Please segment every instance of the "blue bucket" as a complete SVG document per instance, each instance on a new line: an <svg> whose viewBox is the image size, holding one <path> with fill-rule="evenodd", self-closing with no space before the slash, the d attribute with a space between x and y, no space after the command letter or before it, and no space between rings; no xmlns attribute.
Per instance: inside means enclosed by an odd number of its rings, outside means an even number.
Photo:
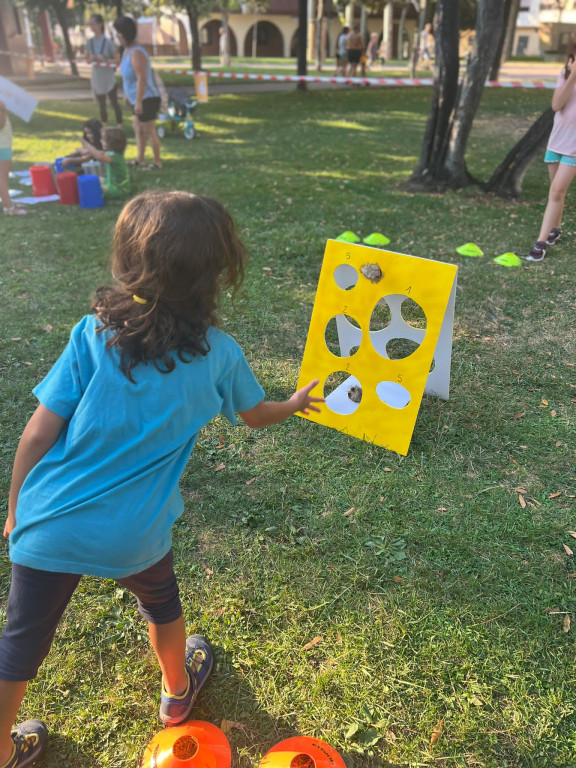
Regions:
<svg viewBox="0 0 576 768"><path fill-rule="evenodd" d="M59 157L61 158L56 158L54 162L55 172L58 173L64 172L66 169L62 164L65 157Z"/></svg>
<svg viewBox="0 0 576 768"><path fill-rule="evenodd" d="M104 206L104 199L99 177L92 174L86 174L78 176L78 187L80 208L96 208Z"/></svg>

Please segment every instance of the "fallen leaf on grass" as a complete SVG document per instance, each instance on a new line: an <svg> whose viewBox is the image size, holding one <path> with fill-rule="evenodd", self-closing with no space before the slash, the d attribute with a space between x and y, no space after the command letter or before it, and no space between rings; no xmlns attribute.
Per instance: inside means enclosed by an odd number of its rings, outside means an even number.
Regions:
<svg viewBox="0 0 576 768"><path fill-rule="evenodd" d="M306 644L302 649L302 651L306 651L311 650L311 649L322 641L322 637L320 636L316 636L313 640Z"/></svg>
<svg viewBox="0 0 576 768"><path fill-rule="evenodd" d="M519 498L519 502L521 507L524 508L526 507L526 503L525 499L523 495L519 493L518 498Z"/></svg>
<svg viewBox="0 0 576 768"><path fill-rule="evenodd" d="M551 411L551 416L554 417L556 417L557 413L556 409Z"/></svg>
<svg viewBox="0 0 576 768"><path fill-rule="evenodd" d="M394 576L393 581L394 579L394 582L399 584L404 582L404 580L402 577L398 576Z"/></svg>
<svg viewBox="0 0 576 768"><path fill-rule="evenodd" d="M443 731L444 720L442 719L437 723L432 732L430 740L430 744L434 744L437 742Z"/></svg>
<svg viewBox="0 0 576 768"><path fill-rule="evenodd" d="M562 446L562 442L563 441L560 440L556 441L555 446L556 447L560 447Z"/></svg>
<svg viewBox="0 0 576 768"><path fill-rule="evenodd" d="M522 412L517 414L514 416L515 419L519 419L523 418L526 414L526 412Z"/></svg>
<svg viewBox="0 0 576 768"><path fill-rule="evenodd" d="M49 324L45 325L42 330L48 333L52 332L53 328L53 326Z"/></svg>
<svg viewBox="0 0 576 768"><path fill-rule="evenodd" d="M256 477L254 477L245 482L245 485L251 485L256 479Z"/></svg>
<svg viewBox="0 0 576 768"><path fill-rule="evenodd" d="M566 634L570 631L571 625L571 621L570 616L571 615L567 614L566 615L563 622L563 630Z"/></svg>
<svg viewBox="0 0 576 768"><path fill-rule="evenodd" d="M573 550L570 547L565 544L563 544L564 549L566 554L570 556L574 554Z"/></svg>
<svg viewBox="0 0 576 768"><path fill-rule="evenodd" d="M354 512L356 511L356 508L354 507L350 507L343 515L344 517L348 517L349 516Z"/></svg>
<svg viewBox="0 0 576 768"><path fill-rule="evenodd" d="M216 472L220 471L224 469L226 465L223 462L214 468L214 472Z"/></svg>
<svg viewBox="0 0 576 768"><path fill-rule="evenodd" d="M541 401L544 406L548 406L549 404L549 402L544 398L543 397Z"/></svg>
<svg viewBox="0 0 576 768"><path fill-rule="evenodd" d="M527 494L527 490L522 487L515 487L514 490L518 493L523 494Z"/></svg>
<svg viewBox="0 0 576 768"><path fill-rule="evenodd" d="M245 730L245 725L241 723L225 719L221 721L221 725L220 727L224 734L229 734L233 730Z"/></svg>
<svg viewBox="0 0 576 768"><path fill-rule="evenodd" d="M570 536L576 539L576 531L570 531L568 532Z"/></svg>
<svg viewBox="0 0 576 768"><path fill-rule="evenodd" d="M550 499L556 498L560 496L562 492L553 492L555 493L550 493L548 497Z"/></svg>
<svg viewBox="0 0 576 768"><path fill-rule="evenodd" d="M213 571L208 567L204 565L202 566L206 574L209 576L213 575Z"/></svg>
<svg viewBox="0 0 576 768"><path fill-rule="evenodd" d="M480 707L484 705L484 703L479 697L474 694L472 694L470 698L470 702L475 706Z"/></svg>

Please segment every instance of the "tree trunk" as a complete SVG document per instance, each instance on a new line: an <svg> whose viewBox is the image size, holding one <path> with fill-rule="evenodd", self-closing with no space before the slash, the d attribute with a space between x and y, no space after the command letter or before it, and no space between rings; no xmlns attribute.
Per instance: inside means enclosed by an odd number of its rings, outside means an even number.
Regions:
<svg viewBox="0 0 576 768"><path fill-rule="evenodd" d="M502 61L505 44L508 28L508 23L509 17L512 12L513 0L504 0L504 6L503 21L499 36L498 43L488 77L489 81L498 81L500 68Z"/></svg>
<svg viewBox="0 0 576 768"><path fill-rule="evenodd" d="M420 36L424 28L426 16L426 0L421 0L421 3L418 9L418 23L415 35L415 39L412 51L411 62L410 77L415 79L417 66L419 59L419 46Z"/></svg>
<svg viewBox="0 0 576 768"><path fill-rule="evenodd" d="M458 88L459 58L458 0L439 0L437 6L437 21L435 41L434 86L431 104L420 155L419 163L413 174L411 181L418 183L433 184L443 180L442 172L452 113L456 99Z"/></svg>
<svg viewBox="0 0 576 768"><path fill-rule="evenodd" d="M115 0L116 13L117 17L117 18L121 18L123 15L122 0Z"/></svg>
<svg viewBox="0 0 576 768"><path fill-rule="evenodd" d="M199 16L195 5L191 4L187 6L187 12L189 23L192 43L191 64L193 71L199 71L202 69L202 63L200 39L198 25L198 20Z"/></svg>
<svg viewBox="0 0 576 768"><path fill-rule="evenodd" d="M512 0L512 7L508 17L508 20L504 45L502 63L510 59L513 53L514 34L520 7L520 0Z"/></svg>
<svg viewBox="0 0 576 768"><path fill-rule="evenodd" d="M65 3L54 1L52 6L54 10L59 23L61 27L64 39L66 54L70 64L71 70L71 74L77 76L79 75L74 52L69 35L68 24Z"/></svg>
<svg viewBox="0 0 576 768"><path fill-rule="evenodd" d="M298 76L307 76L307 0L298 0L298 18L299 22L298 33L298 44L297 67L297 72ZM307 87L306 81L297 83L297 90L306 91Z"/></svg>
<svg viewBox="0 0 576 768"><path fill-rule="evenodd" d="M324 14L324 4L323 0L316 0L315 38L315 64L316 71L320 72L322 69L322 62L323 58L321 49L322 45L322 37Z"/></svg>
<svg viewBox="0 0 576 768"><path fill-rule="evenodd" d="M554 120L554 111L549 107L536 121L513 148L495 171L490 179L482 188L487 192L492 192L501 197L518 197L522 191L522 182L527 169L546 145Z"/></svg>
<svg viewBox="0 0 576 768"><path fill-rule="evenodd" d="M467 170L465 160L465 151L475 115L479 105L484 88L488 71L493 60L496 47L498 43L498 32L501 28L503 7L502 0L479 0L478 4L475 43L461 87L451 129L445 163L445 167L451 186L458 188L473 182Z"/></svg>

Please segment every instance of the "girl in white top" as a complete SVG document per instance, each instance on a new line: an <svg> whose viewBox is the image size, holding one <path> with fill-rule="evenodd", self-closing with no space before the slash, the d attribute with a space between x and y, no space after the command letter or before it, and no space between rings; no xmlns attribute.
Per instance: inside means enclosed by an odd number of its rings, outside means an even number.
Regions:
<svg viewBox="0 0 576 768"><path fill-rule="evenodd" d="M92 63L92 70L91 83L94 94L99 104L101 120L105 127L108 121L107 96L115 114L117 127L122 127L122 111L118 101L115 67L119 58L116 47L112 40L104 36L104 18L98 14L93 14L90 19L89 26L94 36L86 41L87 62ZM107 64L112 65L104 67L99 64Z"/></svg>
<svg viewBox="0 0 576 768"><path fill-rule="evenodd" d="M12 129L5 103L0 100L0 198L3 208L4 215L15 215L28 213L24 208L13 206L9 194L9 178L12 156Z"/></svg>
<svg viewBox="0 0 576 768"><path fill-rule="evenodd" d="M554 124L549 140L545 160L548 166L550 185L548 201L538 238L527 257L527 261L540 262L545 258L547 248L553 245L560 239L562 216L567 192L576 174L576 91L574 87L576 83L576 68L574 56L570 55L565 68L559 76L552 100L552 108L555 112Z"/></svg>

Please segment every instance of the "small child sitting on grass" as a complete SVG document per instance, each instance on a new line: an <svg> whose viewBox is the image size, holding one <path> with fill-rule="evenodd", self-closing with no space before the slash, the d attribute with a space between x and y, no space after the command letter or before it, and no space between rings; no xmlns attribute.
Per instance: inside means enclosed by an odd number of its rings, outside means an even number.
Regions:
<svg viewBox="0 0 576 768"><path fill-rule="evenodd" d="M106 168L106 177L102 187L105 198L110 199L126 197L130 192L130 180L129 171L124 156L127 142L123 129L110 127L105 129L102 139L102 150L97 149L84 139L82 141L87 154L93 159L104 163Z"/></svg>
<svg viewBox="0 0 576 768"><path fill-rule="evenodd" d="M86 141L92 146L98 149L102 148L101 136L102 128L102 123L97 119L90 119L83 124L83 135L81 141ZM82 167L82 163L88 161L90 157L83 146L62 159L62 167L66 170L74 171L79 174L83 172Z"/></svg>

